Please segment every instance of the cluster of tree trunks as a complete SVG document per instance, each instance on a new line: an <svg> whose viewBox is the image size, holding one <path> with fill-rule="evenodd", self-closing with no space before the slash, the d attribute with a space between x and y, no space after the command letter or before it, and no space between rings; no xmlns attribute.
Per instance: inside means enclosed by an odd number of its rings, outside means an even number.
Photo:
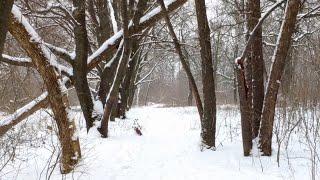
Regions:
<svg viewBox="0 0 320 180"><path fill-rule="evenodd" d="M102 137L108 137L108 122L116 117L125 117L125 113L132 104L139 68L142 61L141 50L139 44L155 23L164 18L180 61L187 75L191 93L194 97L201 121L201 135L203 148L215 149L216 113L216 103L213 62L213 55L211 48L210 31L207 18L205 0L195 0L195 5L199 36L202 71L203 97L202 101L189 64L170 20L169 14L184 4L188 0L176 0L166 6L163 0L157 0L160 11L146 18L142 18L148 6L148 0L139 0L137 4L134 0L112 1L112 7L105 0L89 0L87 4L85 0L73 0L74 9L72 15L74 19L75 55L74 60L69 54L58 50L52 46L46 45L19 11L18 7L14 6L10 16L10 11L14 0L3 0L0 4L0 55L3 50L7 29L19 43L31 60L23 62L29 67L35 68L41 76L47 91L43 97L32 103L28 110L14 118L10 123L0 127L0 137L25 118L34 112L49 105L52 110L59 132L58 134L62 149L61 168L61 173L70 173L81 157L81 153L79 139L75 135L76 128L75 121L70 115L65 83L67 78L70 86L74 85L86 123L87 131L92 127L97 119L97 113L94 108L94 101L98 100L103 104L104 110L102 115L101 125L98 129ZM241 57L237 59L237 74L241 116L242 134L244 155L249 156L252 148L252 139L258 137L259 133L261 149L264 155L271 155L271 143L276 101L281 78L285 65L285 61L294 31L297 15L301 5L301 0L288 0L277 44L274 53L272 66L266 94L264 92L263 70L264 66L262 50L262 23L270 13L285 1L278 2L261 18L260 1L248 0L246 6L246 14L247 28L251 33L247 33L247 43ZM86 25L86 10L94 24L95 37L99 48L90 56L91 49L89 43ZM96 88L97 94L92 94L86 74L94 69L101 80ZM57 61L55 54L69 63L73 74L54 65ZM109 8L113 8L115 20L122 23L113 24L110 14L112 10ZM113 29L120 29L122 26L122 30L115 33ZM189 104L192 103L192 96L189 96ZM142 32L141 36L135 35ZM12 60L6 59L7 63Z"/></svg>
<svg viewBox="0 0 320 180"><path fill-rule="evenodd" d="M278 38L277 43L272 60L273 63L270 72L266 94L264 92L263 72L264 66L262 51L262 30L261 25L268 15L285 1L278 2L266 12L264 16L260 18L261 14L260 5L253 1L249 0L246 5L247 9L247 27L250 32L247 39L247 43L241 57L236 60L237 70L238 88L240 103L242 134L244 155L249 156L252 148L252 139L253 139L259 136L260 147L263 155L270 156L272 152L271 146L272 140L273 125L275 113L275 109L279 86L286 62L285 62L291 43L291 39L294 32L297 19L297 15L302 3L300 0L288 0L286 6L284 17Z"/></svg>

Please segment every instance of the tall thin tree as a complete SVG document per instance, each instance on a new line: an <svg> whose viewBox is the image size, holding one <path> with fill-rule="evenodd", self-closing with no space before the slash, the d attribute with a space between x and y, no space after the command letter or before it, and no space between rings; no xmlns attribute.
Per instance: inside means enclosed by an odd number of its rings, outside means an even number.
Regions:
<svg viewBox="0 0 320 180"><path fill-rule="evenodd" d="M203 109L202 104L197 86L193 75L189 66L189 64L184 55L180 44L172 25L163 0L158 0L158 2L160 5L162 9L165 13L166 14L164 19L169 30L169 32L173 40L174 45L177 53L178 55L183 68L185 71L186 72L189 83L190 84L192 93L195 98L196 103L199 115L200 115L200 120L203 116Z"/></svg>
<svg viewBox="0 0 320 180"><path fill-rule="evenodd" d="M202 73L203 95L203 114L201 124L201 130L202 144L207 148L215 148L215 142L216 120L216 103L215 88L213 66L213 61L211 49L210 34L206 10L205 0L195 0L196 11L198 28L200 45L201 60L202 68Z"/></svg>
<svg viewBox="0 0 320 180"><path fill-rule="evenodd" d="M269 77L267 89L264 101L261 123L260 138L260 144L263 155L270 156L272 153L272 138L274 119L275 113L275 109L279 87L281 82L281 78L283 73L286 62L286 58L292 41L292 36L294 32L297 19L297 15L300 8L302 4L302 0L288 0L286 5L285 14L277 41L277 45L272 58L273 63L271 68L271 72Z"/></svg>
<svg viewBox="0 0 320 180"><path fill-rule="evenodd" d="M75 53L76 54L75 59L74 67L73 68L75 80L75 87L82 111L84 115L86 122L87 132L93 125L94 120L93 115L93 103L89 86L87 78L87 64L89 45L87 34L85 18L86 0L73 0L74 9L73 16L77 23L74 24L74 32L76 48Z"/></svg>

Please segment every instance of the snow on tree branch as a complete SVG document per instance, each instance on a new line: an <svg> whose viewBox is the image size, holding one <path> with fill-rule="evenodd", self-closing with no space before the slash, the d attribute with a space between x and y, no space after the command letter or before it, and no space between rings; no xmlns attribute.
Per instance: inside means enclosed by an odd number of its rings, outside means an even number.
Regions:
<svg viewBox="0 0 320 180"><path fill-rule="evenodd" d="M0 120L0 137L6 133L7 131L27 117L40 109L45 107L47 105L47 101L48 93L46 92L44 93L35 99L19 109L14 113L10 115L5 117L5 118Z"/></svg>
<svg viewBox="0 0 320 180"><path fill-rule="evenodd" d="M250 34L249 38L248 39L245 47L243 51L241 56L237 58L236 58L235 62L238 66L242 64L249 51L250 47L254 41L255 38L259 28L261 27L265 19L278 7L287 0L280 0L267 10L262 16L259 20L259 21L255 27Z"/></svg>
<svg viewBox="0 0 320 180"><path fill-rule="evenodd" d="M10 65L20 66L29 67L33 67L33 66L32 62L30 58L25 58L15 57L4 54L2 54L2 59L0 56L0 62L2 62L6 63Z"/></svg>
<svg viewBox="0 0 320 180"><path fill-rule="evenodd" d="M43 54L46 58L48 62L60 72L63 72L70 76L74 75L73 74L72 68L67 67L63 65L58 62L56 57L45 44L41 37L38 34L30 24L27 19L23 16L21 12L17 6L13 5L12 11L11 11L14 18L23 26L30 36L30 42L38 44L39 50L40 48Z"/></svg>
<svg viewBox="0 0 320 180"><path fill-rule="evenodd" d="M99 62L103 61L110 51L114 50L119 44L123 36L123 30L120 30L114 35L103 43L88 59L88 64L89 70L95 67ZM140 24L136 26L137 25L132 25L132 22L129 26L129 31L131 35L139 32L143 30L148 27L152 26L159 20L164 17L165 13L163 11L162 12L160 7L158 7L148 13L141 18L140 19ZM167 7L167 12L171 12L182 6L183 4L187 2L187 0L167 0L169 1L165 1L165 3Z"/></svg>

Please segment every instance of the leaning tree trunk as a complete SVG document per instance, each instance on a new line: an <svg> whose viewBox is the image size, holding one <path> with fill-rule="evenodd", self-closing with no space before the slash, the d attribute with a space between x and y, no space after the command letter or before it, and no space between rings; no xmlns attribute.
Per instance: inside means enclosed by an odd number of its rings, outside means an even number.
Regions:
<svg viewBox="0 0 320 180"><path fill-rule="evenodd" d="M15 0L1 0L0 5L0 55L3 53L3 49L6 37L8 25L8 21L9 17L14 1ZM0 58L2 57L0 56Z"/></svg>
<svg viewBox="0 0 320 180"><path fill-rule="evenodd" d="M260 139L260 147L264 155L269 156L272 154L272 149L271 147L272 143L273 123L274 125L275 108L277 99L278 91L280 84L281 78L284 70L286 57L291 44L292 36L294 32L297 19L297 15L301 5L302 4L300 0L288 0L286 7L285 13L284 20L281 27L277 42L277 46L274 53L272 60L273 64L272 65L265 98L264 103L261 122Z"/></svg>
<svg viewBox="0 0 320 180"><path fill-rule="evenodd" d="M103 105L103 107L105 107L107 95L109 93L113 83L115 75L116 75L117 67L122 56L123 46L121 43L118 49L118 50L114 56L105 66L100 77L101 79L98 92L99 99L100 99Z"/></svg>
<svg viewBox="0 0 320 180"><path fill-rule="evenodd" d="M188 90L189 88L187 100L187 104L188 106L192 106L193 97L192 94L192 87L190 83L188 83L188 88L189 86Z"/></svg>
<svg viewBox="0 0 320 180"><path fill-rule="evenodd" d="M202 104L197 86L195 80L193 76L190 68L187 61L184 56L182 51L181 46L175 33L168 14L164 3L163 0L158 0L158 2L161 6L163 12L164 11L166 14L164 18L170 34L173 40L174 46L178 55L183 68L185 71L186 72L189 83L191 86L192 92L195 98L196 103L200 119L202 119L203 115L203 109ZM210 44L209 45L211 48Z"/></svg>
<svg viewBox="0 0 320 180"><path fill-rule="evenodd" d="M94 120L93 113L93 102L87 78L87 61L88 57L89 43L87 37L86 25L85 18L85 0L73 0L74 7L73 16L77 22L74 27L74 32L76 47L76 55L73 68L74 74L74 83L77 94L80 104L86 122L87 132L93 125Z"/></svg>
<svg viewBox="0 0 320 180"><path fill-rule="evenodd" d="M54 68L51 63L56 62L56 58L50 51L43 43L41 38L35 32L16 6L14 6L12 12L9 27L10 32L20 44L25 51L32 60L32 61L43 80L48 92L48 100L54 115L54 118L57 124L59 130L58 134L61 146L62 146L61 169L61 173L67 173L71 172L81 157L81 154L79 140L75 135L76 128L75 124L74 119L69 119L68 112L68 108L69 106L67 96L62 90L64 85L60 79L57 72ZM34 41L30 41L31 38Z"/></svg>
<svg viewBox="0 0 320 180"><path fill-rule="evenodd" d="M103 118L101 122L101 126L98 129L102 136L103 137L108 137L108 126L112 111L112 107L113 109L117 103L120 85L123 78L126 72L127 66L130 56L131 52L131 48L129 30L128 28L129 22L127 10L127 1L125 0L121 0L121 11L123 22L123 47L122 56L117 68L116 75L114 81L107 98L106 106L105 106Z"/></svg>
<svg viewBox="0 0 320 180"><path fill-rule="evenodd" d="M213 62L211 49L210 36L210 31L207 18L206 11L205 0L195 0L196 11L198 28L199 34L200 48L202 68L202 73L203 95L203 114L201 124L201 130L202 144L208 148L214 148L215 146L216 117L216 107L215 86L213 74Z"/></svg>
<svg viewBox="0 0 320 180"><path fill-rule="evenodd" d="M113 8L109 6L109 2L105 0L90 0L88 6L88 13L89 13L95 28L94 29L94 36L95 34L97 40L98 46L102 46L104 42L114 34L111 16L111 8ZM98 73L100 78L100 82L97 88L98 94L96 95L98 95L97 99L100 100L104 107L106 99L106 95L108 92L110 88L113 78L113 76L116 66L107 66L105 65L109 62L113 60L111 55L105 57L105 61L101 62L100 63L97 67Z"/></svg>
<svg viewBox="0 0 320 180"><path fill-rule="evenodd" d="M145 30L141 37L132 37L132 41L131 39L132 45L131 44L132 48L131 58L129 62L127 72L125 76L121 85L122 89L121 96L121 101L120 105L119 116L121 116L125 119L125 112L129 109L128 106L128 102L130 90L130 84L132 77L134 74L135 66L136 68L138 61L139 63L140 53L141 51L139 47L139 44L144 35L149 32L149 30ZM147 0L139 0L136 6L136 8L132 8L132 0L130 0L131 4L129 7L131 10L132 21L135 26L139 26L139 21L140 19L143 15L147 8ZM132 10L137 9L134 11Z"/></svg>
<svg viewBox="0 0 320 180"><path fill-rule="evenodd" d="M261 117L263 103L264 95L264 82L263 71L264 67L263 54L262 47L263 49L262 38L262 27L260 26L257 31L255 39L250 48L251 53L250 58L251 62L250 63L251 85L248 87L252 87L249 92L251 96L249 99L251 99L250 104L252 103L253 116L252 123L252 134L253 138L257 137L259 132ZM251 33L255 27L258 23L261 16L260 0L247 0L247 22L248 29Z"/></svg>

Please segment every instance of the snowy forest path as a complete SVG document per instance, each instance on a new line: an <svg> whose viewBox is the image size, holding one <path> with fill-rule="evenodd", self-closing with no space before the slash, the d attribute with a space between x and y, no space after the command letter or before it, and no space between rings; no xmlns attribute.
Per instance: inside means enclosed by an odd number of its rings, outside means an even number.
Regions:
<svg viewBox="0 0 320 180"><path fill-rule="evenodd" d="M264 164L265 168L269 168L266 174L262 172L259 159L250 157L246 158L242 156L240 136L238 134L239 123L236 111L223 111L218 114L218 140L219 144L216 151L207 150L203 152L200 151L199 143L200 137L200 126L199 117L194 107L174 108L150 107L144 107L142 108L134 108L128 112L128 119L124 120L118 120L110 124L110 137L106 139L97 138L98 134L86 136L85 142L91 142L85 149L89 149L89 152L85 152L84 167L85 171L90 173L89 177L104 177L103 179L121 180L130 178L136 180L153 180L157 179L170 180L184 179L188 180L220 178L221 179L255 179L284 179L280 175L281 168L274 167L275 163L268 158ZM138 122L142 129L143 136L138 136L133 129L134 122ZM229 133L230 128L234 130L233 138L233 142L230 142Z"/></svg>

